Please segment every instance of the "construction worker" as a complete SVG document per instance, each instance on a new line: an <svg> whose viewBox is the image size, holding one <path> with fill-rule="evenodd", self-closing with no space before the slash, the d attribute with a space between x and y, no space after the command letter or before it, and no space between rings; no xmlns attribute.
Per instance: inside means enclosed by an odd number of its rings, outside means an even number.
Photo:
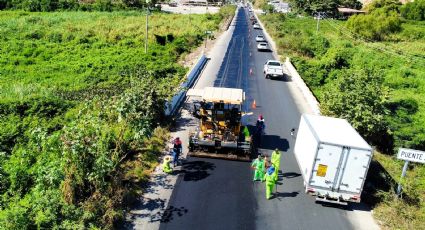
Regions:
<svg viewBox="0 0 425 230"><path fill-rule="evenodd" d="M169 156L165 156L164 159L162 166L164 172L167 173L171 173L173 171L170 164L171 162L171 157Z"/></svg>
<svg viewBox="0 0 425 230"><path fill-rule="evenodd" d="M179 153L179 155L182 151L182 143L179 137L176 137L173 142L173 150Z"/></svg>
<svg viewBox="0 0 425 230"><path fill-rule="evenodd" d="M256 133L255 131L256 146L257 148L261 147L261 140L262 136L264 133L265 126L265 122L264 117L260 114L256 123Z"/></svg>
<svg viewBox="0 0 425 230"><path fill-rule="evenodd" d="M182 143L179 137L176 137L173 142L173 165L175 166L179 164L179 157L182 152Z"/></svg>
<svg viewBox="0 0 425 230"><path fill-rule="evenodd" d="M272 192L273 188L275 185L276 181L274 177L275 168L272 166L270 166L267 171L264 177L266 182L266 199L270 199L271 197Z"/></svg>
<svg viewBox="0 0 425 230"><path fill-rule="evenodd" d="M257 132L260 132L258 133L263 134L264 132L265 126L265 122L264 118L262 114L260 114L256 123Z"/></svg>
<svg viewBox="0 0 425 230"><path fill-rule="evenodd" d="M275 169L274 178L275 176L275 181L279 180L278 179L278 174L280 167L280 161L281 155L278 149L276 147L275 151L272 152L271 159L271 163L272 165Z"/></svg>
<svg viewBox="0 0 425 230"><path fill-rule="evenodd" d="M251 165L252 169L254 169L254 176L253 181L263 180L264 176L264 169L265 171L264 165L265 167L264 161L261 155L257 155L259 156L253 161Z"/></svg>

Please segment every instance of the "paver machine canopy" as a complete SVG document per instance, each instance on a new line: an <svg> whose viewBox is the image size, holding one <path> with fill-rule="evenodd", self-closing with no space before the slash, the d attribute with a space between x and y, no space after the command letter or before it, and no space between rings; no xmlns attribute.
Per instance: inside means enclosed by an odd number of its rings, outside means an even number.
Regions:
<svg viewBox="0 0 425 230"><path fill-rule="evenodd" d="M193 115L200 120L195 132L190 132L189 137L189 155L201 157L223 158L227 159L246 160L250 159L251 142L248 129L241 123L243 102L244 104L245 95L242 89L230 88L208 87L201 90L197 89L191 89L187 92L187 96L191 97L198 98L197 102L193 103Z"/></svg>

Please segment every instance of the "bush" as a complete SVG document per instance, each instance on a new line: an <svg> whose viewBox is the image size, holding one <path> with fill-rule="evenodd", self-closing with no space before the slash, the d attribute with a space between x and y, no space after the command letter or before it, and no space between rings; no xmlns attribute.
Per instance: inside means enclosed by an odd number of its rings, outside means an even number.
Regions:
<svg viewBox="0 0 425 230"><path fill-rule="evenodd" d="M380 10L375 10L371 14L363 15L355 15L349 18L347 22L347 26L350 31L355 35L364 39L374 41L381 41L386 39L391 34L401 31L401 21L398 16L396 12L391 11L387 13Z"/></svg>
<svg viewBox="0 0 425 230"><path fill-rule="evenodd" d="M365 10L369 12L378 11L382 11L386 13L391 12L399 12L400 8L402 5L400 1L398 0L375 0L368 4L366 5Z"/></svg>
<svg viewBox="0 0 425 230"><path fill-rule="evenodd" d="M121 10L128 8L142 8L146 5L145 1L137 0L123 0L119 1L111 0L96 0L90 1L68 0L9 0L11 1L4 0L0 0L0 9L20 9L33 12L40 11L47 12L59 10L76 10L89 11L93 10L102 11L111 11L115 9ZM153 6L157 1L155 0L150 2Z"/></svg>
<svg viewBox="0 0 425 230"><path fill-rule="evenodd" d="M269 13L273 13L274 11L274 7L271 5L267 4L263 6L262 9L264 12Z"/></svg>
<svg viewBox="0 0 425 230"><path fill-rule="evenodd" d="M329 89L324 92L321 104L321 110L323 114L347 119L358 132L374 143L381 144L379 138L382 134L387 132L384 116L388 113L385 105L388 95L388 90L383 85L383 77L382 73L360 69L358 70L352 70L348 71L344 74L339 76L335 82L327 86Z"/></svg>
<svg viewBox="0 0 425 230"><path fill-rule="evenodd" d="M407 19L422 21L424 21L425 19L425 0L417 0L413 2L410 2L402 6L400 11L402 16Z"/></svg>

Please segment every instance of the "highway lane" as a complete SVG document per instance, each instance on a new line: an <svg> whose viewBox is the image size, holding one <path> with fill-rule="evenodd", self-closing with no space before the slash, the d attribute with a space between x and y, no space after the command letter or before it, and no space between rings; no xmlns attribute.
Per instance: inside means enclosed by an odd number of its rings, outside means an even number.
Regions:
<svg viewBox="0 0 425 230"><path fill-rule="evenodd" d="M263 138L261 152L270 155L273 149L279 148L282 152L280 180L276 195L272 200L265 200L265 185L258 182L252 182L252 174L249 163L209 159L189 158L183 167L184 171L179 177L174 189L168 206L161 220L160 229L354 229L347 217L348 210L336 207L327 207L314 203L314 198L304 193L301 176L292 150L295 141L289 134L290 128L297 127L300 117L300 113L294 102L289 90L287 81L265 79L262 73L262 68L267 59L272 59L272 52L258 52L256 48L255 35L262 33L261 30L253 30L248 18L248 12L242 8L237 13L236 26L227 51L213 86L244 88L247 98L245 108L255 113L249 117L248 122L254 125L258 114L263 114L266 121L266 134ZM257 109L251 110L250 106L254 99L257 104ZM251 67L253 71L253 75L248 74Z"/></svg>

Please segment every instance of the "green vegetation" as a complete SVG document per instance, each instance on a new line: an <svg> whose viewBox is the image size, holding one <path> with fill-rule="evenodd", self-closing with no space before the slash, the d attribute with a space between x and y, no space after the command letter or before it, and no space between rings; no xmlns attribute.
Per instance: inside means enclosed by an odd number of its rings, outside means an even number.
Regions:
<svg viewBox="0 0 425 230"><path fill-rule="evenodd" d="M424 21L425 19L425 0L417 0L413 2L410 2L402 6L400 10L401 12L401 14L404 18L412 20L417 20Z"/></svg>
<svg viewBox="0 0 425 230"><path fill-rule="evenodd" d="M303 13L308 15L312 15L318 12L325 13L330 16L336 16L338 15L337 8L341 6L348 7L356 9L360 9L362 5L358 0L312 0L308 1L302 0L289 0L292 4L293 9L299 13Z"/></svg>
<svg viewBox="0 0 425 230"><path fill-rule="evenodd" d="M184 15L154 14L150 16L149 52L144 54L145 16L140 12L75 12L31 13L16 11L0 12L0 100L0 228L13 229L112 229L124 216L125 205L133 201L139 191L139 185L147 180L149 173L156 164L168 136L166 129L162 128L164 121L163 110L166 99L172 95L188 70L176 63L194 48L202 43L205 30L216 30L222 20L235 11L234 7L226 7L217 15Z"/></svg>
<svg viewBox="0 0 425 230"><path fill-rule="evenodd" d="M124 9L136 9L146 7L146 0L0 0L0 10L5 9L17 9L34 12L46 12L64 10L70 10L93 11L108 11ZM153 5L158 1L156 0L151 0L149 4Z"/></svg>
<svg viewBox="0 0 425 230"><path fill-rule="evenodd" d="M374 11L369 14L365 15L354 15L348 19L347 26L356 37L365 39L369 41L378 41L387 40L390 35L398 32L402 29L401 26L401 20L397 14L397 13L392 11L388 12L378 11Z"/></svg>
<svg viewBox="0 0 425 230"><path fill-rule="evenodd" d="M371 197L375 200L371 203L376 205L374 208L374 216L379 220L383 226L389 229L416 229L421 230L425 229L423 222L425 219L425 196L423 192L425 189L425 167L411 162L405 178L402 182L403 188L403 194L402 199L396 199L395 192L391 189L397 187L397 183L400 177L404 161L396 160L394 156L390 156L377 152L375 152L374 158L383 166L384 170L380 171L377 171L375 175L380 175L387 174L387 177L385 181L388 185L381 185L384 178L378 176L376 179L375 184L382 187ZM386 186L390 186L387 188L381 188ZM374 172L370 172L369 175L373 173Z"/></svg>
<svg viewBox="0 0 425 230"><path fill-rule="evenodd" d="M399 28L393 30L392 23L387 28L386 20L392 21L391 17L399 17L391 5L383 9L372 10L372 14L378 11L382 20L369 19L369 15L352 17L348 22L326 19L320 21L320 30L316 31L316 21L311 18L286 17L276 14L260 16L268 31L275 40L280 55L291 57L298 71L320 102L323 114L346 118L372 144L385 154L376 154L376 161L370 171L365 189L367 195L362 198L375 207L375 216L382 221L382 225L392 229L418 229L423 228L425 204L425 165L411 163L408 175L404 182L403 199L394 199L394 188L402 169L402 162L394 158L396 151L401 147L425 150L425 69L425 27L422 21L408 21L396 18ZM350 29L361 27L365 30L376 30L378 35L369 36L375 42L369 42L368 34L356 34Z"/></svg>

